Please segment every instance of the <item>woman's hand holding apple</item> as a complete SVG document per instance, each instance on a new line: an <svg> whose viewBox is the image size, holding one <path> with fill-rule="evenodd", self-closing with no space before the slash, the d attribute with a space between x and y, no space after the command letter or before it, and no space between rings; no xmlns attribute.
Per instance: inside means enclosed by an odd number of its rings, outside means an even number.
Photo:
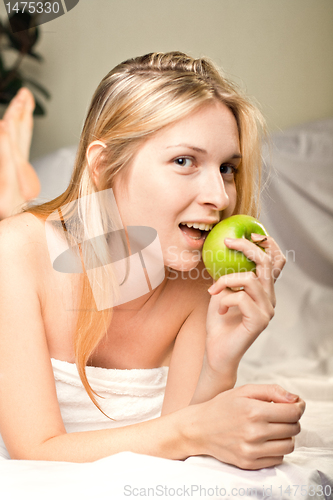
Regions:
<svg viewBox="0 0 333 500"><path fill-rule="evenodd" d="M275 300L274 283L285 263L285 258L274 239L268 236L251 234L252 241L245 238L225 239L224 243L229 249L233 249L243 254L256 265L255 271L231 273L220 277L209 290L211 294L210 304L208 309L206 326L207 332L205 362L207 368L217 375L229 373L231 377L235 377L239 362L247 350L258 336L267 326L274 315Z"/></svg>
<svg viewBox="0 0 333 500"><path fill-rule="evenodd" d="M276 243L270 236L261 244L267 250L264 253L258 246L246 239L239 239L225 240L225 244L230 248L243 252L246 256L256 264L256 272L245 272L229 274L219 278L209 291L212 295L208 311L206 324L207 332L206 353L208 365L217 372L227 365L236 370L243 355L258 336L267 326L274 315L275 300L274 283L277 276L277 272L282 270L285 261L281 252Z"/></svg>
<svg viewBox="0 0 333 500"><path fill-rule="evenodd" d="M200 420L200 434L203 438L202 446L209 447L209 451L200 448L200 438L196 441L199 446L198 454L205 453L215 457L222 461L246 469L256 469L277 465L281 463L285 454L291 453L294 448L294 436L300 432L299 420L304 412L305 404L299 397L290 395L278 385L250 385L234 388L238 365L243 355L258 336L268 325L274 314L275 302L274 283L285 264L285 258L273 238L262 228L261 234L249 234L228 239L223 227L222 245L218 234L213 235L211 248L215 247L213 252L208 258L208 265L212 274L219 273L218 279L210 288L211 297L207 315L206 328L207 332L205 357L197 388L191 403L204 403L196 406L198 412L204 407L205 419ZM228 261L229 249L237 251L234 258ZM218 260L215 253L222 249L223 260ZM237 265L237 269L243 268L243 272L232 272L232 267ZM242 222L251 219L246 216L239 216ZM229 218L237 221L236 216ZM244 272L246 265L249 269Z"/></svg>
<svg viewBox="0 0 333 500"><path fill-rule="evenodd" d="M251 241L245 238L225 239L228 235L223 232L222 243L214 238L215 249L227 250L223 260L218 260L217 269L221 262L229 271L236 262L237 270L241 261L241 268L244 269L244 261L248 262L249 268L256 271L236 272L219 277L209 290L211 297L206 320L206 348L202 368L196 389L190 404L207 401L222 392L234 387L237 379L237 371L240 360L247 350L258 336L268 325L274 314L275 301L274 283L285 263L285 258L273 238L268 236L266 230L262 227L263 234L257 235L247 231ZM229 253L229 249L235 249L236 257L228 261L228 255L233 255L233 251ZM222 222L233 220L239 222L236 215ZM252 223L252 217L239 216L243 222L250 218ZM214 252L210 261L214 264ZM212 231L218 229L219 223ZM209 244L206 248L210 249Z"/></svg>

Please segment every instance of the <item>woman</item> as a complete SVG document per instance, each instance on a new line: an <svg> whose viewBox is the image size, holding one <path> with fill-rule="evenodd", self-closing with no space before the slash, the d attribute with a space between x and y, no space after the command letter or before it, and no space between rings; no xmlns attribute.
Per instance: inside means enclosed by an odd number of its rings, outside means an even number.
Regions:
<svg viewBox="0 0 333 500"><path fill-rule="evenodd" d="M124 62L103 79L95 94L84 126L71 182L65 193L53 201L6 220L0 224L0 367L0 433L11 458L72 461L91 461L125 450L174 459L184 459L190 455L206 454L242 468L255 469L281 464L284 455L293 451L293 437L300 432L299 420L304 410L304 401L276 386L246 386L234 389L239 360L274 315L274 280L284 266L284 257L272 238L253 237L267 252L247 240L228 240L229 247L243 252L257 263L257 273L238 273L222 277L214 284L205 271L199 256L207 230L220 220L234 213L256 214L256 179L260 162L259 135L260 113L205 59L194 59L181 53L155 53ZM166 272L159 285L133 300L120 300L122 287L112 266L103 260L104 244L112 243L112 233L122 226L147 226L157 231ZM56 239L69 244L82 266L81 272L57 272L51 264L53 229ZM100 378L108 381L120 398L120 405L109 404L97 395ZM154 405L148 382L165 392L161 417L161 399ZM140 388L135 399L122 388L138 381ZM65 407L70 399L77 419L71 421ZM102 232L108 235L97 245L84 243L99 236ZM111 305L99 307L97 301L112 297ZM86 399L69 391L81 391L83 383ZM196 222L204 229L193 228ZM68 384L63 393L61 384Z"/></svg>

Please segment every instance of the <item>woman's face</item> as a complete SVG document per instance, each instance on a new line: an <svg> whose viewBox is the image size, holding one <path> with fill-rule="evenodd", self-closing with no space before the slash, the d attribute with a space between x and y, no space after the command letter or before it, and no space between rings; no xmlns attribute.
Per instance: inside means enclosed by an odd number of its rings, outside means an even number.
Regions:
<svg viewBox="0 0 333 500"><path fill-rule="evenodd" d="M124 226L149 226L157 230L163 253L164 265L176 270L188 271L196 267L201 257L201 250L207 233L202 228L209 229L220 220L229 216L233 213L236 203L235 175L240 161L239 137L236 121L231 111L224 105L217 101L213 104L205 105L199 110L156 133L140 147L128 170L127 192L121 184L121 180L117 178L113 188L119 210ZM201 225L199 229L187 226L194 225Z"/></svg>

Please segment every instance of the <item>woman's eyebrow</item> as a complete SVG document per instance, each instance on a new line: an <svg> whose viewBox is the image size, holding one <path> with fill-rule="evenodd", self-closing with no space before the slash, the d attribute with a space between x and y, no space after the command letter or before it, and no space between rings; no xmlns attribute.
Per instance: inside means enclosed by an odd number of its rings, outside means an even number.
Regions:
<svg viewBox="0 0 333 500"><path fill-rule="evenodd" d="M165 148L167 149L171 148L184 147L188 148L200 153L207 154L207 151L201 148L184 143L182 143L180 144L168 146ZM229 158L232 159L241 159L242 157L243 156L239 153L235 153Z"/></svg>
<svg viewBox="0 0 333 500"><path fill-rule="evenodd" d="M193 150L198 152L201 153L207 154L207 151L201 148L196 147L185 143L175 145L167 146L166 149L180 147L186 147Z"/></svg>

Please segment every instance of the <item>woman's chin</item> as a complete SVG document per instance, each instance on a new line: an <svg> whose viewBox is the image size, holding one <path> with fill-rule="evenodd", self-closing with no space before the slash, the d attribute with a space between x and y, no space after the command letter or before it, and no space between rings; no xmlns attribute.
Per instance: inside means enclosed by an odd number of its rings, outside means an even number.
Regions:
<svg viewBox="0 0 333 500"><path fill-rule="evenodd" d="M166 262L165 265L168 269L172 269L174 271L183 272L181 273L189 272L197 267L201 259L197 260L185 261L181 259L180 259L175 262Z"/></svg>

